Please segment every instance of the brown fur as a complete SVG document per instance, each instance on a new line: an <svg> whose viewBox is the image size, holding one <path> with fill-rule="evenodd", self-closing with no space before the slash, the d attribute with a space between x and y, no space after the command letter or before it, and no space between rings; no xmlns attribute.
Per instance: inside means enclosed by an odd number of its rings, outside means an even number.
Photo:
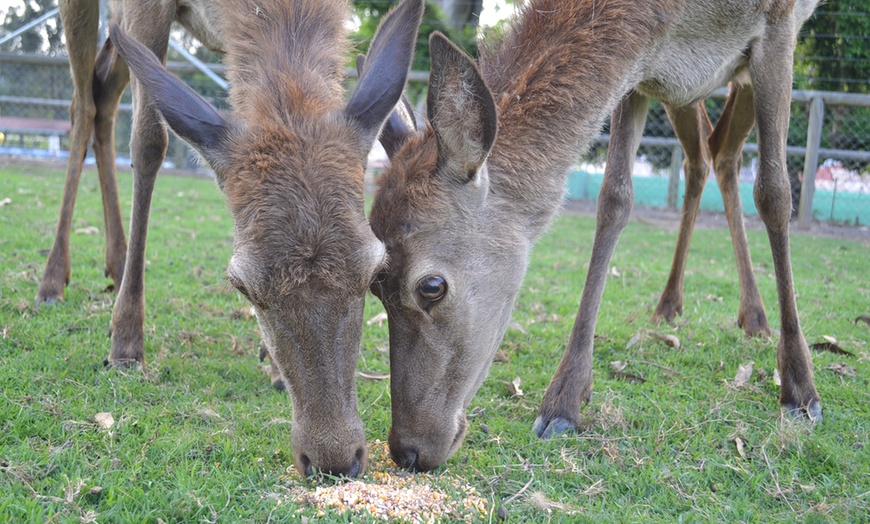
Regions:
<svg viewBox="0 0 870 524"><path fill-rule="evenodd" d="M120 288L111 319L112 345L107 364L144 366L144 262L150 204L157 173L165 155L168 137L165 123L192 145L213 168L234 219L234 252L227 270L229 280L254 305L266 350L272 360L273 384L287 387L293 406L291 439L298 469L306 476L316 471L357 477L365 470L367 454L354 383L366 288L385 259L384 247L373 235L364 213L363 180L366 158L379 129L401 95L423 9L421 0L405 0L385 16L371 46L369 61L346 105L342 87L349 6L345 0L236 0L202 1L147 0L119 3L109 38L95 63L97 2L61 2L76 89L73 111L73 148L57 238L36 300L48 303L62 298L64 280L69 278L68 241L69 223L86 140L95 129L108 232L116 231L117 192L112 190L114 155L111 133L120 95L132 75L134 115L131 143L134 187L129 251L110 242L106 262ZM178 20L209 46L227 51L231 112L219 112L163 68L171 21ZM123 260L123 279L117 268Z"/></svg>

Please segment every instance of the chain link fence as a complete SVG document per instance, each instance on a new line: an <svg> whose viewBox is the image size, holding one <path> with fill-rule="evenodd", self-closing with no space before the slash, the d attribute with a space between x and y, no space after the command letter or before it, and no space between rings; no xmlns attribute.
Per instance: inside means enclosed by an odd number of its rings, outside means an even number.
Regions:
<svg viewBox="0 0 870 524"><path fill-rule="evenodd" d="M806 219L843 225L870 226L870 95L840 96L836 93L795 92L788 141L788 170L792 183L795 214L806 186L806 177L813 178L805 207ZM65 159L69 148L69 103L73 89L66 57L0 52L0 129L6 136L0 147L0 154ZM682 205L683 185L682 162L683 154L662 106L652 101L633 175L636 206L679 209ZM607 147L607 127L571 172L568 182L568 198L595 201L602 181ZM217 107L226 107L226 92L171 49L168 68ZM758 161L754 132L746 142L740 174L740 184L744 213L756 214L752 190ZM116 127L116 142L119 164L128 166L131 116L129 88L123 97ZM171 133L166 166L187 169L203 169L187 145ZM701 210L715 212L724 211L718 187L714 180L708 180L701 203ZM425 72L414 72L408 91L413 103L421 108L425 98ZM724 105L725 91L721 90L704 103L714 125ZM814 99L821 99L820 139L812 140L811 108ZM807 170L808 149L817 156L818 168ZM210 65L212 69L222 74L222 65Z"/></svg>

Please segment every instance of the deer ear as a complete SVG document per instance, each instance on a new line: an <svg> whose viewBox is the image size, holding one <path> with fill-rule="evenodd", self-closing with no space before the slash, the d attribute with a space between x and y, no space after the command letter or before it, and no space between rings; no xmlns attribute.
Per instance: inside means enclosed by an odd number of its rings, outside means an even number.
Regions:
<svg viewBox="0 0 870 524"><path fill-rule="evenodd" d="M423 0L403 0L399 5L384 17L372 41L367 57L358 63L359 79L355 89L345 109L346 115L357 123L361 131L363 148L367 152L378 135L384 122L400 99L411 64L418 31L423 12Z"/></svg>
<svg viewBox="0 0 870 524"><path fill-rule="evenodd" d="M415 112L407 97L403 94L384 124L384 126L380 133L379 140L387 153L388 157L392 159L394 155L411 135L417 131L416 118ZM365 60L365 56L361 54L357 55L356 67L358 76L361 76L364 68Z"/></svg>
<svg viewBox="0 0 870 524"><path fill-rule="evenodd" d="M431 66L427 102L429 119L438 140L438 162L440 170L457 174L469 181L477 177L495 141L497 132L497 117L494 99L473 60L452 43L441 33L435 31L430 38Z"/></svg>
<svg viewBox="0 0 870 524"><path fill-rule="evenodd" d="M180 80L168 72L154 54L146 47L128 35L116 24L111 24L109 37L141 86L141 91L147 102L155 107L175 133L189 143L218 171L224 157L222 145L226 138L227 122L212 106Z"/></svg>

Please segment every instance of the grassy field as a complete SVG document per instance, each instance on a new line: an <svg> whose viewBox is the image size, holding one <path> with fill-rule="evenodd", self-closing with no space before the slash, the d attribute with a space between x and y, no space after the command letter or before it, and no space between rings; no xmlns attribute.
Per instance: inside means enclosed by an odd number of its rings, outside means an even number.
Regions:
<svg viewBox="0 0 870 524"><path fill-rule="evenodd" d="M390 423L389 380L358 379L360 408L373 458L364 481L375 485L388 479L426 488L459 508L446 520L498 522L500 512L513 522L867 522L870 506L870 326L854 319L870 313L870 244L794 234L792 246L799 307L806 337L811 344L832 336L853 356L814 351L816 382L823 399L825 423L817 427L781 418L773 378L775 340L747 340L736 325L738 287L727 229L699 230L695 234L686 277L685 313L674 326L653 326L647 322L666 278L675 239L673 231L633 222L625 231L615 254L598 326L594 371L595 393L582 433L541 442L530 432L539 402L566 342L582 287L594 227L593 219L565 214L538 245L500 355L472 406L467 441L453 459L431 474L401 477L383 451ZM0 522L375 522L370 513L311 506L318 491L295 474L288 440L291 409L287 396L272 389L257 356L258 333L243 298L223 282L232 246L231 221L217 187L210 180L164 176L158 181L149 236L147 273L146 373L103 369L113 297L103 276L102 214L96 173L84 173L74 222L72 279L62 304L37 309L33 303L47 250L51 245L64 177L60 171L12 166L0 172ZM760 287L773 326L778 324L771 259L764 233L750 230L749 238ZM388 373L386 322L365 327L359 369L371 373ZM129 213L130 174L121 174L123 213ZM743 385L734 385L738 367L753 362L753 373ZM383 310L371 294L367 300L367 320ZM506 384L520 377L522 396L511 396ZM473 494L485 500L479 506L461 506L462 498ZM678 337L680 348L669 347L655 333ZM111 413L113 425L97 423L97 413Z"/></svg>

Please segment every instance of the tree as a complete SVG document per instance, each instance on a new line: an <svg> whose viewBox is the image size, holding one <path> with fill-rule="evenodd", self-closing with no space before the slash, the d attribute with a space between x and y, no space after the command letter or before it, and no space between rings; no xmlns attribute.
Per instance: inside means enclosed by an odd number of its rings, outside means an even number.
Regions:
<svg viewBox="0 0 870 524"><path fill-rule="evenodd" d="M47 52L53 54L63 49L62 36L62 28L58 19L48 21L23 33L3 46L8 50L20 51L24 53L36 53L43 54ZM3 33L9 33L30 22L56 7L56 0L25 0L22 6L10 6L6 13L3 26Z"/></svg>
<svg viewBox="0 0 870 524"><path fill-rule="evenodd" d="M870 34L870 16L867 12L867 0L829 0L818 8L802 29L796 55L796 79L799 87L818 90L863 93L870 93L870 85L867 81L870 76L870 48L866 41L866 35Z"/></svg>
<svg viewBox="0 0 870 524"><path fill-rule="evenodd" d="M477 27L482 5L482 0L434 0L445 16L448 23L454 28Z"/></svg>

